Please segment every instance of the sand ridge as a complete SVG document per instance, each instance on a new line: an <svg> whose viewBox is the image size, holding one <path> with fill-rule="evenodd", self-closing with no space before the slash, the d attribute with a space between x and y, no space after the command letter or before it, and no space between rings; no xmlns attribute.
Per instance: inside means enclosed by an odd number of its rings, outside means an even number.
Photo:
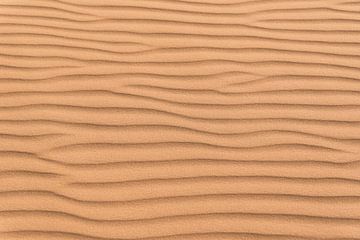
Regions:
<svg viewBox="0 0 360 240"><path fill-rule="evenodd" d="M347 0L108 0L101 1L80 0L1 0L0 5L0 238L6 240L86 240L163 240L308 239L360 239L360 2Z"/></svg>

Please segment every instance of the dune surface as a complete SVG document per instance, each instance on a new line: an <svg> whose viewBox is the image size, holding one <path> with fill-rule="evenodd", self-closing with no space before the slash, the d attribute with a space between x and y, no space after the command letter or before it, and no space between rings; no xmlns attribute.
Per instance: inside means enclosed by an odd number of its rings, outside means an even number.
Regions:
<svg viewBox="0 0 360 240"><path fill-rule="evenodd" d="M244 240L311 240L360 239L360 1L341 0L12 0L0 0L0 239L9 240Z"/></svg>

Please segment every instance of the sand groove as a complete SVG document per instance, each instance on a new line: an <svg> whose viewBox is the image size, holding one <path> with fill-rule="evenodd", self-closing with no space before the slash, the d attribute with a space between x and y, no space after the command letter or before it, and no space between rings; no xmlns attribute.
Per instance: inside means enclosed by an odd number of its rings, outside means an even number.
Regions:
<svg viewBox="0 0 360 240"><path fill-rule="evenodd" d="M114 240L186 240L285 239L289 240L360 239L360 2L344 0L110 0L101 1L80 0L1 0L0 5L0 238L7 240L17 239Z"/></svg>

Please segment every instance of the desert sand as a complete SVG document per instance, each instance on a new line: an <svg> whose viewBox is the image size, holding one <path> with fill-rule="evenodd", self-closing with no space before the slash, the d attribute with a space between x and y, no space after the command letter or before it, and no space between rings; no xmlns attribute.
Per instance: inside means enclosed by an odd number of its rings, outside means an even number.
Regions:
<svg viewBox="0 0 360 240"><path fill-rule="evenodd" d="M7 240L228 240L360 239L360 1L341 0L12 0L0 0L0 239Z"/></svg>

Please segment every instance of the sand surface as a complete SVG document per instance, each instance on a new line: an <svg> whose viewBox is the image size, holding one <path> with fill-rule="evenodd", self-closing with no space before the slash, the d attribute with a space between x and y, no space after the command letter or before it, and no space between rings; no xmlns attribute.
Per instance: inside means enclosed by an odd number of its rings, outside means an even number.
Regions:
<svg viewBox="0 0 360 240"><path fill-rule="evenodd" d="M360 239L360 1L341 0L51 0L0 0L0 240L217 240L267 240Z"/></svg>

